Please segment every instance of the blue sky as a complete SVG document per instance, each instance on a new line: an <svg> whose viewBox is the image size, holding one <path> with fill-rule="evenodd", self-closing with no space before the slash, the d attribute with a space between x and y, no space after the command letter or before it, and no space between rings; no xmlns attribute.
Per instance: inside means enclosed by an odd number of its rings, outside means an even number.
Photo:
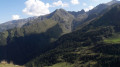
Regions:
<svg viewBox="0 0 120 67"><path fill-rule="evenodd" d="M87 11L91 9L97 5L101 3L105 3L110 1L112 0L1 0L0 3L0 23L1 23L11 20L15 20L25 18L34 16L38 16L48 14L51 12L52 12L57 9L62 8L68 11L80 11L81 9L85 9Z"/></svg>

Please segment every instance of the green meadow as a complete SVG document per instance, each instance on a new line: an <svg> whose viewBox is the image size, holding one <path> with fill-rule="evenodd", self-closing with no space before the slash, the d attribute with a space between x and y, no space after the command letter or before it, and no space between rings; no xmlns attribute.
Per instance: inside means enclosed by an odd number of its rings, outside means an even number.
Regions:
<svg viewBox="0 0 120 67"><path fill-rule="evenodd" d="M55 64L52 66L44 66L47 67L73 67L73 64L68 63L64 62L62 62L60 63Z"/></svg>
<svg viewBox="0 0 120 67"><path fill-rule="evenodd" d="M120 34L114 34L112 37L104 39L104 42L107 43L116 44L120 44Z"/></svg>

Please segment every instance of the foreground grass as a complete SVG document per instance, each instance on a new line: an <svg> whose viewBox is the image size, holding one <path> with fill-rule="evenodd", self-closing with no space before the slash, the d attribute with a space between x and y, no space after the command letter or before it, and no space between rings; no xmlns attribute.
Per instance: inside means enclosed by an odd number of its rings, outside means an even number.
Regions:
<svg viewBox="0 0 120 67"><path fill-rule="evenodd" d="M23 67L25 66L20 66L12 64L1 64L0 62L0 67Z"/></svg>

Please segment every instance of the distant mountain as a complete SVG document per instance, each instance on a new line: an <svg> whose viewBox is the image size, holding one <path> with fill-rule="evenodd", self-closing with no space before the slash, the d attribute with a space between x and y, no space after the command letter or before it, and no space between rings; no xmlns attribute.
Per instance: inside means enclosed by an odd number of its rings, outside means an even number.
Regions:
<svg viewBox="0 0 120 67"><path fill-rule="evenodd" d="M37 18L38 17L31 17L26 19L14 20L10 21L0 24L0 32L4 32L3 31L15 28L18 28L16 27L20 28L25 24L28 22L29 22Z"/></svg>
<svg viewBox="0 0 120 67"><path fill-rule="evenodd" d="M102 17L101 15L100 17L95 19L92 21L87 25L81 29L78 30L68 34L61 36L56 42L52 43L57 46L53 49L45 53L40 55L40 56L26 64L27 67L58 67L64 65L62 66L71 67L118 67L120 66L119 62L120 64L120 38L119 40L120 36L120 4L118 5L113 5L110 10L104 13Z"/></svg>

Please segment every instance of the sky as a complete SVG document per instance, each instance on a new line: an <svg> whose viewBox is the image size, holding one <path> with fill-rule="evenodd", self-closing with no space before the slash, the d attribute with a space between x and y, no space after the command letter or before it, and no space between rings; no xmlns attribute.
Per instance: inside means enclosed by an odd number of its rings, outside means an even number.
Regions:
<svg viewBox="0 0 120 67"><path fill-rule="evenodd" d="M31 17L36 16L40 16L48 14L54 11L54 10L62 8L68 11L79 11L83 9L86 11L88 11L92 9L99 4L104 3L106 3L112 0L1 0L0 3L0 23L3 23L11 20L15 20Z"/></svg>

